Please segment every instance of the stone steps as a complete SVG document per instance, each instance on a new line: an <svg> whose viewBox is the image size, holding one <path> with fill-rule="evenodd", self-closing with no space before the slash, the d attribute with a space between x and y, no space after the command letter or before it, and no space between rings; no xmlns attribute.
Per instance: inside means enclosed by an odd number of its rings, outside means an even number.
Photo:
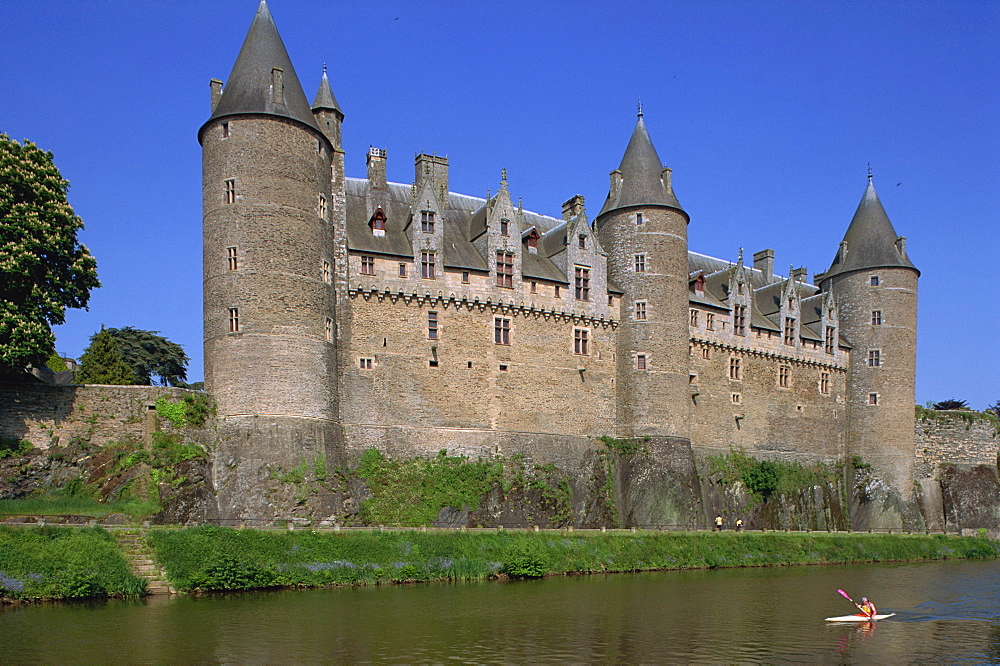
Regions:
<svg viewBox="0 0 1000 666"><path fill-rule="evenodd" d="M145 540L143 530L121 530L117 536L118 546L126 558L133 573L147 581L147 594L172 594L177 593L166 580L163 571L155 561Z"/></svg>

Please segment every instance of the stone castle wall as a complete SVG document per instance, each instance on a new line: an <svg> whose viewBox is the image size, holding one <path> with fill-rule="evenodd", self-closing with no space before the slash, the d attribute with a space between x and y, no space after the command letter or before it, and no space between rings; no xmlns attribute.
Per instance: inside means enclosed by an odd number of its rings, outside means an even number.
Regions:
<svg viewBox="0 0 1000 666"><path fill-rule="evenodd" d="M102 446L110 442L128 439L143 441L155 430L160 429L154 406L158 397L180 397L191 392L184 389L148 386L121 386L87 385L53 386L41 384L22 384L0 383L0 435L30 441L37 449L46 449L59 445L66 445L74 438L82 438L97 446Z"/></svg>
<svg viewBox="0 0 1000 666"><path fill-rule="evenodd" d="M978 465L997 466L1000 449L1000 438L995 423L987 420L973 411L965 418L956 413L934 412L934 418L916 418L915 423L915 479L938 477L942 465L949 464L967 467Z"/></svg>

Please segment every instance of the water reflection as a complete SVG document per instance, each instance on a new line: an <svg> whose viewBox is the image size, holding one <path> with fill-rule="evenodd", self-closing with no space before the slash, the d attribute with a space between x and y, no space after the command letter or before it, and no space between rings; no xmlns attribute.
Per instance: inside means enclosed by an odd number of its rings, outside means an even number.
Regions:
<svg viewBox="0 0 1000 666"><path fill-rule="evenodd" d="M23 607L0 611L0 658L7 663L132 661L241 663L338 661L410 662L471 661L481 663L540 662L747 662L801 661L833 663L931 661L1000 661L1000 563L992 561L893 565L775 568L555 578L541 581L250 593L235 595ZM854 611L836 591L839 587L870 596L882 611L899 614L884 622L840 625L824 622L825 617Z"/></svg>

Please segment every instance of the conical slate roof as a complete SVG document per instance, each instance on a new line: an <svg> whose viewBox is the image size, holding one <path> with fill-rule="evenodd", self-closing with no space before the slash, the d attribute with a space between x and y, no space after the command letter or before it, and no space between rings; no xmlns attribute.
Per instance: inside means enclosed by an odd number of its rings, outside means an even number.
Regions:
<svg viewBox="0 0 1000 666"><path fill-rule="evenodd" d="M213 112L210 121L220 117L237 114L270 114L292 118L318 130L308 102L265 1L261 0L254 18L225 87L221 98ZM274 103L271 89L272 81L272 71L276 66L282 70L283 92L283 103Z"/></svg>
<svg viewBox="0 0 1000 666"><path fill-rule="evenodd" d="M617 192L610 192L599 216L619 208L641 205L656 205L667 206L683 211L673 191L665 186L661 178L662 164L649 136L641 112L619 168L623 180Z"/></svg>
<svg viewBox="0 0 1000 666"><path fill-rule="evenodd" d="M325 65L320 85L314 101L312 105L312 109L333 109L343 114L343 113L332 91L328 78Z"/></svg>
<svg viewBox="0 0 1000 666"><path fill-rule="evenodd" d="M898 237L877 195L870 177L867 188L844 237L841 247L838 251L829 270L823 277L824 280L836 274L860 270L887 267L899 267L916 269L905 253L900 251L896 241Z"/></svg>

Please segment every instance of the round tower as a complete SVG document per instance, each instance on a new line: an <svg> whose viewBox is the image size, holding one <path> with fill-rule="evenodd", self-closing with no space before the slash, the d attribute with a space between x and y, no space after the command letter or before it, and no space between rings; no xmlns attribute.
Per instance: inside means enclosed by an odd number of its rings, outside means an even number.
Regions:
<svg viewBox="0 0 1000 666"><path fill-rule="evenodd" d="M821 290L833 293L839 309L840 336L851 345L847 384L848 439L847 452L871 463L878 476L888 482L905 502L913 498L914 425L917 299L918 271L906 254L905 238L898 237L876 193L869 174L867 188L829 270L820 277Z"/></svg>
<svg viewBox="0 0 1000 666"><path fill-rule="evenodd" d="M624 436L689 440L689 365L687 213L682 209L672 189L670 170L663 167L649 136L641 112L619 168L611 173L610 193L595 223L602 245L608 253L608 277L623 290L621 323L617 332L617 386L618 420Z"/></svg>
<svg viewBox="0 0 1000 666"><path fill-rule="evenodd" d="M252 448L258 440L276 449L289 442L316 441L315 432L329 431L336 414L335 319L331 173L342 116L333 101L320 105L337 110L313 114L265 2L261 2L225 88L213 80L212 116L198 131L203 153L203 239L205 384L215 399L220 423L246 432L249 449L238 451L239 457L261 457ZM337 128L317 126L317 117L332 116Z"/></svg>

